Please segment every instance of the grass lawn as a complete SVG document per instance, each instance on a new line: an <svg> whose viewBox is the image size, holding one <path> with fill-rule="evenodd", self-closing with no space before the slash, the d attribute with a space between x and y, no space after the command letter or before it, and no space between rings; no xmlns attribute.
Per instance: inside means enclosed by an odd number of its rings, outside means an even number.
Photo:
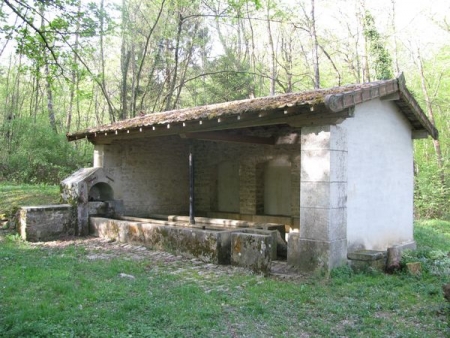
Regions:
<svg viewBox="0 0 450 338"><path fill-rule="evenodd" d="M0 182L0 215L4 215L11 216L9 215L17 206L27 206L51 204L59 203L59 186L55 185L15 185L8 183Z"/></svg>
<svg viewBox="0 0 450 338"><path fill-rule="evenodd" d="M31 245L22 242L12 235L0 237L0 337L450 337L450 307L443 297L441 285L450 282L450 222L435 220L416 222L415 237L420 249L407 255L404 261L421 261L423 273L415 277L404 272L391 275L374 272L356 274L346 267L334 270L330 277L313 276L293 281L266 278L237 270L229 274L217 274L213 266L208 273L197 270L193 262L185 259L170 264L150 259L138 260L116 254L109 259L91 259L93 251L81 245L71 245L61 248Z"/></svg>

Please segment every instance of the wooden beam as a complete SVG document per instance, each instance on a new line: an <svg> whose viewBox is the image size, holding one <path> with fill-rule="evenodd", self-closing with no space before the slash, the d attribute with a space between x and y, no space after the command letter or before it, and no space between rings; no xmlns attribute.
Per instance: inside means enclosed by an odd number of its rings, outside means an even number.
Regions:
<svg viewBox="0 0 450 338"><path fill-rule="evenodd" d="M231 133L227 131L211 131L207 132L185 133L179 135L183 138L204 140L217 141L227 142L244 143L259 144L274 145L276 140L272 137L262 137L247 135L243 135L239 134Z"/></svg>
<svg viewBox="0 0 450 338"><path fill-rule="evenodd" d="M393 92L395 93L388 94L380 97L380 100L384 101L388 101L399 100L400 98L400 94L397 92Z"/></svg>
<svg viewBox="0 0 450 338"><path fill-rule="evenodd" d="M89 141L96 144L109 144L116 140L136 138L188 134L195 133L212 132L216 135L218 131L275 125L289 125L295 128L314 125L339 124L345 119L353 116L353 107L335 113L329 112L316 105L316 110L312 112L306 106L289 111L286 115L284 110L274 111L268 115L260 118L258 113L253 113L243 114L241 119L237 119L236 115L220 118L220 122L216 119L204 119L201 124L197 121L192 121L180 123L171 123L169 129L166 124L147 126L143 126L137 129L119 130L117 134L115 132L90 134L88 137ZM264 144L272 144L276 141L252 139L253 136L245 141L243 137L240 141L233 141L230 135L223 135L221 141ZM218 135L212 136L217 140ZM203 137L207 137L206 133Z"/></svg>

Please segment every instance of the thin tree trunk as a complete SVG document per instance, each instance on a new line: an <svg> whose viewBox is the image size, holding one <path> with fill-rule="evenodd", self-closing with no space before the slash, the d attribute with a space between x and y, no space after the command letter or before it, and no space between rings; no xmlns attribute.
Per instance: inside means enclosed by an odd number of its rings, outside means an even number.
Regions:
<svg viewBox="0 0 450 338"><path fill-rule="evenodd" d="M180 78L180 84L177 89L177 94L175 100L173 104L172 109L175 109L177 104L178 104L182 89L183 89L186 76L190 62L191 62L194 44L195 43L194 38L197 34L199 26L199 22L196 22L195 25L193 35L190 46L189 47L188 55L184 61L185 64L184 67L182 74Z"/></svg>
<svg viewBox="0 0 450 338"><path fill-rule="evenodd" d="M400 74L400 70L398 60L398 53L397 36L395 19L396 15L396 0L391 0L392 6L392 25L394 41L394 54L395 62L394 60L396 74Z"/></svg>
<svg viewBox="0 0 450 338"><path fill-rule="evenodd" d="M256 95L256 85L257 81L256 74L256 63L257 65L255 51L256 50L255 43L254 35L254 31L251 18L250 19L249 8L249 4L248 2L246 3L247 9L247 17L250 30L251 34L251 50L250 55L251 65L253 72L253 81L250 89L249 90L249 94L250 98L254 98Z"/></svg>
<svg viewBox="0 0 450 338"><path fill-rule="evenodd" d="M121 104L120 120L125 120L128 116L128 104L127 100L128 86L128 72L129 64L131 56L131 52L129 50L127 53L125 45L126 44L123 40L122 44L121 55L121 69L122 75L120 96Z"/></svg>
<svg viewBox="0 0 450 338"><path fill-rule="evenodd" d="M53 104L53 96L51 79L48 59L47 55L47 51L44 46L42 49L44 62L44 66L45 84L47 99L47 106L48 116L51 128L56 132L57 132L55 116ZM45 33L45 25L43 8L44 7L40 6L41 26L41 31Z"/></svg>
<svg viewBox="0 0 450 338"><path fill-rule="evenodd" d="M366 27L365 25L366 9L364 0L360 0L360 11L361 9L360 17L363 37L364 37L364 53L363 60L364 58L363 73L363 82L370 82L371 80L370 72L369 51L369 42L367 37L365 33Z"/></svg>
<svg viewBox="0 0 450 338"><path fill-rule="evenodd" d="M127 4L127 0L122 0L122 22L121 27L122 31L121 38L122 36L121 49L121 58L120 62L122 79L121 79L120 102L120 108L119 119L122 120L126 119L128 116L128 102L127 98L128 92L128 72L131 54L127 47L128 43L128 36L127 38L129 17Z"/></svg>
<svg viewBox="0 0 450 338"><path fill-rule="evenodd" d="M272 33L270 19L270 1L268 1L267 4L267 28L270 50L270 91L269 95L274 96L276 92L276 86L277 72L276 61L275 50Z"/></svg>
<svg viewBox="0 0 450 338"><path fill-rule="evenodd" d="M46 80L46 85L45 83L46 88L47 98L47 105L48 115L50 123L51 126L54 131L57 132L55 116L53 105L53 94L51 84L49 68L48 61L46 57L45 58L45 64L44 68Z"/></svg>
<svg viewBox="0 0 450 338"><path fill-rule="evenodd" d="M435 124L435 121L433 109L427 87L426 82L420 50L418 49L417 53L419 71L421 79L421 85L423 94L426 102L427 112L428 117L433 124ZM433 139L434 151L435 149L437 164L440 172L440 176L442 185L446 184L445 183L445 174L443 170L444 166L441 148L440 143L438 139Z"/></svg>
<svg viewBox="0 0 450 338"><path fill-rule="evenodd" d="M183 22L183 18L181 13L179 13L178 19L178 27L177 32L176 45L174 53L174 59L175 63L173 73L173 75L169 84L169 90L166 96L167 100L166 102L165 109L166 111L172 108L172 99L176 84L177 80L179 63L179 56L180 42Z"/></svg>
<svg viewBox="0 0 450 338"><path fill-rule="evenodd" d="M144 65L147 55L150 44L150 41L154 31L161 17L165 4L166 0L163 0L161 3L156 20L151 28L149 33L146 37L146 40L144 48L141 54L141 58L137 72L135 85L136 89L133 91L135 92L139 90L140 82ZM131 110L136 113L137 107L137 95L135 94L132 101L131 106ZM155 59L153 67L151 73L153 75L157 59ZM143 104L143 100L141 100L140 107L141 111ZM158 56L159 54L159 48L158 50Z"/></svg>
<svg viewBox="0 0 450 338"><path fill-rule="evenodd" d="M74 104L75 94L75 90L77 89L79 80L78 71L78 57L79 37L80 23L81 22L77 21L76 26L75 36L75 40L73 48L74 49L73 54L71 75L71 79L69 99L69 107L67 112L66 123L66 132L69 133L71 128L73 108ZM77 14L79 15L81 11L81 1L79 0L78 3L78 7Z"/></svg>
<svg viewBox="0 0 450 338"><path fill-rule="evenodd" d="M101 12L100 17L100 55L101 61L100 59L101 65L101 85L102 91L104 95L108 105L108 110L111 122L115 122L114 108L108 94L106 89L105 68L104 44L104 15L105 11L104 4L104 0L101 0L100 5Z"/></svg>
<svg viewBox="0 0 450 338"><path fill-rule="evenodd" d="M313 56L314 78L314 88L319 90L320 86L320 80L319 63L318 50L319 46L317 36L316 30L315 13L315 0L311 0L311 35L313 42Z"/></svg>
<svg viewBox="0 0 450 338"><path fill-rule="evenodd" d="M328 59L332 65L332 66L336 72L338 76L338 86L341 86L341 75L336 65L329 54L324 48L322 45L319 45L319 46L324 54Z"/></svg>

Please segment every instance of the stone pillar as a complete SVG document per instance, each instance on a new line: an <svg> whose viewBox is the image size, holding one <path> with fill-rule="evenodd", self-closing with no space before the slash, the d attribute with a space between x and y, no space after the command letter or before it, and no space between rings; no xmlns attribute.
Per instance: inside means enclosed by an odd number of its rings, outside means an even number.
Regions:
<svg viewBox="0 0 450 338"><path fill-rule="evenodd" d="M94 168L103 167L104 159L104 145L96 145L98 144L94 145L94 151L93 166Z"/></svg>
<svg viewBox="0 0 450 338"><path fill-rule="evenodd" d="M345 129L338 126L328 125L329 126L308 127L302 128L301 137L300 210L300 231L290 235L288 245L288 263L301 271L307 272L322 271L328 272L335 267L345 264L347 260L347 228L346 219L347 181L347 146Z"/></svg>

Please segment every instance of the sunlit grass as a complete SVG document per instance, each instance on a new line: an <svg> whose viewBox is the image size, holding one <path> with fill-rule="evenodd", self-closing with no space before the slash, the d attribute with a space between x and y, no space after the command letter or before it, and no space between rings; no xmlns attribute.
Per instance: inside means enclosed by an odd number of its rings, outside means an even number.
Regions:
<svg viewBox="0 0 450 338"><path fill-rule="evenodd" d="M69 246L63 249L30 246L11 235L0 243L0 337L254 337L401 337L450 337L450 308L442 296L441 285L449 282L450 258L446 257L450 250L450 221L431 220L415 222L415 237L419 249L408 256L409 260L419 260L424 268L422 274L413 277L404 271L390 276L379 272L356 274L346 267L334 270L329 278L311 277L297 281L279 280L248 274L215 275L213 268L210 275L202 274L188 261L170 264L149 260L131 260L118 257L106 260L88 258L90 252L81 246ZM58 203L60 189L56 186L20 186L0 184L0 215L14 206ZM121 277L121 273L134 276L134 279Z"/></svg>
<svg viewBox="0 0 450 338"><path fill-rule="evenodd" d="M415 231L414 235L416 240L424 247L432 248L435 250L439 250L450 251L450 221L436 220L424 220L415 223Z"/></svg>
<svg viewBox="0 0 450 338"><path fill-rule="evenodd" d="M296 281L282 281L250 274L212 275L200 274L193 264L187 261L170 264L148 260L128 260L124 258L105 260L88 260L89 252L82 247L70 246L64 249L36 248L12 238L0 244L0 337L62 337L66 336L107 337L135 336L140 337L299 337L345 336L352 337L448 337L450 310L442 295L441 285L448 282L448 275L427 268L437 263L431 258L422 260L424 267L422 275L412 276L405 272L389 275L378 272L356 274L345 267L333 271L330 278L311 277ZM416 223L418 251L423 253L432 250L450 250L447 238L450 233L449 223L439 221L427 222ZM119 277L121 273L132 275L135 279ZM426 248L435 242L437 247Z"/></svg>
<svg viewBox="0 0 450 338"><path fill-rule="evenodd" d="M55 185L28 185L24 184L18 185L14 185L10 183L0 183L0 215L4 214L8 215L15 208L19 206L27 206L51 204L59 203L60 198L59 193L59 186Z"/></svg>

